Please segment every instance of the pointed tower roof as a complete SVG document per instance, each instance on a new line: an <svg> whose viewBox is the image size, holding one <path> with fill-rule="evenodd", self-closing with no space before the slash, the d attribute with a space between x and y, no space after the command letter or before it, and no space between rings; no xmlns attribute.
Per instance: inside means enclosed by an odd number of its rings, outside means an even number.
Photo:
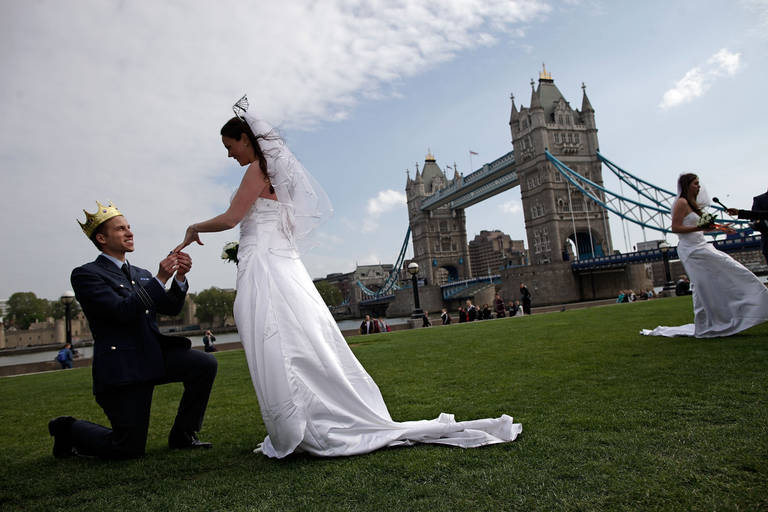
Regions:
<svg viewBox="0 0 768 512"><path fill-rule="evenodd" d="M562 100L568 103L564 98L562 94L555 85L550 73L546 69L544 65L539 75L539 86L537 92L540 105L544 110L547 119L554 112L555 104Z"/></svg>
<svg viewBox="0 0 768 512"><path fill-rule="evenodd" d="M594 110L586 94L586 85L582 82L583 96L582 103L581 112L594 112Z"/></svg>
<svg viewBox="0 0 768 512"><path fill-rule="evenodd" d="M533 79L531 79L531 88L532 88L530 105L529 109L531 110L538 109L542 109L542 104L539 98L539 94L535 87L535 83Z"/></svg>
<svg viewBox="0 0 768 512"><path fill-rule="evenodd" d="M510 93L511 107L510 120L510 124L515 120L516 120L519 115L517 108L514 101L514 95Z"/></svg>
<svg viewBox="0 0 768 512"><path fill-rule="evenodd" d="M437 164L435 158L429 149L425 159L425 161L422 173L422 177L425 183L430 183L435 177L439 177L445 180L445 176L443 172Z"/></svg>

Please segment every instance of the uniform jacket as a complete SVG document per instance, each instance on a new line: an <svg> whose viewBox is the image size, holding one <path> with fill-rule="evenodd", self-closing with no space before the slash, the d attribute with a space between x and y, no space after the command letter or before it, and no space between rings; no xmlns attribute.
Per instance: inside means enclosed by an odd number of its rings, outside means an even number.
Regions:
<svg viewBox="0 0 768 512"><path fill-rule="evenodd" d="M162 348L174 346L189 348L192 342L186 338L162 335L158 330L156 314L175 315L181 311L186 296L174 279L170 290L166 291L149 271L130 265L131 280L110 260L101 255L95 261L74 269L71 276L71 282L77 299L88 320L94 340L94 352L92 368L94 394L117 386L142 382L161 382L165 376Z"/></svg>
<svg viewBox="0 0 768 512"><path fill-rule="evenodd" d="M762 251L767 261L768 261L768 220L759 220L754 226L761 234L761 245ZM768 192L766 192L753 198L752 210L768 210Z"/></svg>

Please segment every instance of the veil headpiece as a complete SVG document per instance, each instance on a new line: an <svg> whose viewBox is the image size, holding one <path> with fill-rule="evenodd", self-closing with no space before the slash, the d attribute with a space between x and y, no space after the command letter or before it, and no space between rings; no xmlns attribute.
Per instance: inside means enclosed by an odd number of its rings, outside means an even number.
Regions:
<svg viewBox="0 0 768 512"><path fill-rule="evenodd" d="M248 125L256 138L267 162L267 173L283 212L283 229L296 248L304 252L313 246L308 237L317 227L329 219L333 213L331 202L321 186L291 152L282 138L278 136L267 122L258 118L248 110L249 104L246 94L232 106L236 116Z"/></svg>
<svg viewBox="0 0 768 512"><path fill-rule="evenodd" d="M708 208L712 206L712 202L709 194L706 189L704 185L703 186L700 181L700 189L694 201L700 209ZM680 178L681 177L686 174L697 174L695 173L681 173L677 181L677 197L683 197L683 191L681 187Z"/></svg>

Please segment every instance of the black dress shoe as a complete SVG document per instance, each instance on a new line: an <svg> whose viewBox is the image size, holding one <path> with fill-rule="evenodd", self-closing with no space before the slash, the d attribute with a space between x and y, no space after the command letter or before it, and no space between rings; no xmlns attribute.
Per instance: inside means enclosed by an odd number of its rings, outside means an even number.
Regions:
<svg viewBox="0 0 768 512"><path fill-rule="evenodd" d="M71 426L76 421L74 417L68 416L61 416L49 421L48 428L50 435L54 437L53 456L56 458L66 458L71 457L77 454L72 444L71 433Z"/></svg>
<svg viewBox="0 0 768 512"><path fill-rule="evenodd" d="M169 439L169 447L172 449L208 449L212 448L212 443L208 442L203 442L199 440L195 432L171 432Z"/></svg>

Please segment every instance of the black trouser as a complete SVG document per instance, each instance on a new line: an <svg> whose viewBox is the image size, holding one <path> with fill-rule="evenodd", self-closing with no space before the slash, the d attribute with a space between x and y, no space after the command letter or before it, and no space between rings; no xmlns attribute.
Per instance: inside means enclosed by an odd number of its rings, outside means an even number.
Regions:
<svg viewBox="0 0 768 512"><path fill-rule="evenodd" d="M111 424L111 429L83 420L76 420L71 427L72 442L78 453L108 459L130 458L143 455L145 451L152 397L155 384L183 382L184 390L172 429L184 432L198 432L201 428L210 393L217 370L217 361L215 357L196 350L176 348L164 350L166 377L162 382L133 384L114 388L106 392L97 393L95 398L106 414Z"/></svg>

